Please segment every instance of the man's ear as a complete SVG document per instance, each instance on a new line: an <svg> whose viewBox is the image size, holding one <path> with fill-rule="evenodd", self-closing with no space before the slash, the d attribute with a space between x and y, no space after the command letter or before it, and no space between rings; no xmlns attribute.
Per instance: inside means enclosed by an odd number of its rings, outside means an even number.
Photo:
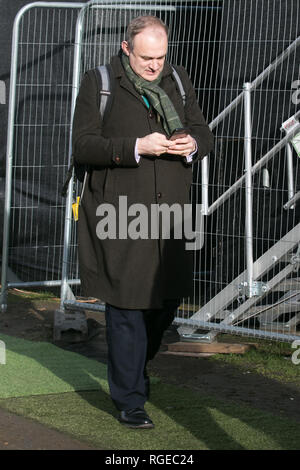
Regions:
<svg viewBox="0 0 300 470"><path fill-rule="evenodd" d="M124 40L123 42L122 40L121 47L123 52L128 56L129 56L129 51L130 53L128 42Z"/></svg>

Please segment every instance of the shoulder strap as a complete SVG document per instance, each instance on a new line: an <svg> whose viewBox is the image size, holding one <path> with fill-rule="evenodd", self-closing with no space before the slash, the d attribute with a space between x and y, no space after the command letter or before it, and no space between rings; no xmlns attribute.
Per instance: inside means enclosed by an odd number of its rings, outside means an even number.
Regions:
<svg viewBox="0 0 300 470"><path fill-rule="evenodd" d="M110 88L110 79L108 70L106 65L102 65L97 67L97 69L101 77L101 87L99 92L100 94L100 103L99 110L103 120L109 96L111 95Z"/></svg>
<svg viewBox="0 0 300 470"><path fill-rule="evenodd" d="M106 112L110 109L113 96L112 90L113 86L112 85L110 65L101 65L96 68L99 88L99 111L103 121Z"/></svg>
<svg viewBox="0 0 300 470"><path fill-rule="evenodd" d="M177 83L181 95L183 102L184 107L186 103L186 95L182 82L178 73L173 65L171 65L172 69L172 73Z"/></svg>
<svg viewBox="0 0 300 470"><path fill-rule="evenodd" d="M99 104L99 112L103 120L108 107L109 101L111 102L112 98L111 82L109 66L107 65L101 65L96 68L97 72L98 72L100 101ZM183 101L184 107L186 102L186 94L180 77L174 66L172 64L172 73L177 84Z"/></svg>
<svg viewBox="0 0 300 470"><path fill-rule="evenodd" d="M96 68L96 77L98 85L99 91L99 111L103 120L108 107L109 101L111 97L111 85L109 65L101 65ZM81 196L82 197L85 184L86 180L88 165L78 164L75 160L73 155L72 157L71 164L67 171L66 180L63 186L61 194L63 198L67 195L68 187L73 174L73 169L76 178L79 182L83 182L83 188Z"/></svg>

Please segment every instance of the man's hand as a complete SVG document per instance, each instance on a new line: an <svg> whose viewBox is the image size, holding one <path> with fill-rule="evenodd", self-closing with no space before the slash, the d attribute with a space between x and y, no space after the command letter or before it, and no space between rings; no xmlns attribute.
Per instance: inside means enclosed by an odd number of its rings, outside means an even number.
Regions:
<svg viewBox="0 0 300 470"><path fill-rule="evenodd" d="M169 148L173 143L167 139L165 135L160 133L156 132L143 137L138 139L137 145L138 155L152 155L159 156L164 153L167 153Z"/></svg>
<svg viewBox="0 0 300 470"><path fill-rule="evenodd" d="M184 137L179 138L175 140L171 141L163 134L156 132L143 137L138 139L137 145L138 155L152 155L159 156L165 153L173 155L177 155L185 157L191 154L196 148L196 144L194 139L188 134Z"/></svg>
<svg viewBox="0 0 300 470"><path fill-rule="evenodd" d="M196 149L196 143L194 139L188 134L184 137L182 137L172 141L171 142L172 145L168 147L168 153L174 155L178 155L186 157L193 153Z"/></svg>

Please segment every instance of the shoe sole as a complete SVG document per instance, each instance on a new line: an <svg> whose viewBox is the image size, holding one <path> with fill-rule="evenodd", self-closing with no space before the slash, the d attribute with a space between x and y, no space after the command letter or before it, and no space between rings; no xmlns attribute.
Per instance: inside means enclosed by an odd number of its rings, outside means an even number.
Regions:
<svg viewBox="0 0 300 470"><path fill-rule="evenodd" d="M119 420L120 424L121 424L127 427L134 429L150 429L154 428L154 424L150 424L136 425L131 424L127 423L124 422Z"/></svg>

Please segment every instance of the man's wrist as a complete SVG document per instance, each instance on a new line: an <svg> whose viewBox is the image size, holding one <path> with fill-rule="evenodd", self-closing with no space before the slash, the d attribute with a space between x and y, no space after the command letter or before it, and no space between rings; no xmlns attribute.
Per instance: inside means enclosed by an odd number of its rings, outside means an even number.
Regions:
<svg viewBox="0 0 300 470"><path fill-rule="evenodd" d="M138 137L136 140L135 149L135 158L137 162L138 163L139 163L141 156L140 154L139 156L138 147L138 139L139 141Z"/></svg>
<svg viewBox="0 0 300 470"><path fill-rule="evenodd" d="M187 163L191 163L193 160L193 156L197 153L198 149L197 143L195 139L194 140L194 144L195 146L193 151L187 156L186 155L186 159Z"/></svg>

